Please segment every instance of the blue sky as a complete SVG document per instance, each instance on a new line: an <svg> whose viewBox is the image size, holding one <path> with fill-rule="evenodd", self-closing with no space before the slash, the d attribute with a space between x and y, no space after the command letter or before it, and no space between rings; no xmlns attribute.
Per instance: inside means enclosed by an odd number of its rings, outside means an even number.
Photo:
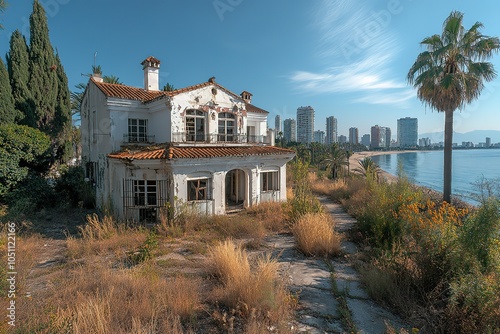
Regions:
<svg viewBox="0 0 500 334"><path fill-rule="evenodd" d="M213 75L220 84L237 93L246 90L253 93L253 104L270 111L269 126L274 128L274 116L279 113L283 119L295 118L297 107L310 105L316 110L315 129L324 130L326 117L335 116L338 120L339 134L348 135L349 127L358 127L360 135L368 133L372 125L389 126L395 136L398 117L418 117L419 133L443 131L444 116L424 106L416 97L416 91L406 83L406 73L422 49L419 44L423 38L441 32L442 23L453 9L465 13L464 24L467 29L477 20L484 24L483 34L500 36L499 1L431 0L273 0L152 0L145 2L122 0L40 0L47 13L52 45L58 50L72 90L76 84L88 80L82 74L89 73L97 51L96 63L102 67L104 74L117 76L126 85L143 87L142 60L151 55L161 60L160 85L170 83L179 88L203 82ZM500 130L500 77L486 86L479 100L455 115L455 131L463 133L474 130ZM4 30L0 32L0 54L8 52L10 35L17 28L29 39L29 19L32 9L32 0L7 0L9 6L1 18ZM500 72L500 54L491 60Z"/></svg>

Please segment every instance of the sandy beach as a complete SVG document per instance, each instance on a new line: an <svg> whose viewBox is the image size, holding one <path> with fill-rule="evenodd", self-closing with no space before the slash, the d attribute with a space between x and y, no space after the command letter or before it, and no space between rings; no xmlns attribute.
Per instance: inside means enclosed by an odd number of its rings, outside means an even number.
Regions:
<svg viewBox="0 0 500 334"><path fill-rule="evenodd" d="M369 151L355 152L349 159L349 166L351 171L359 167L359 161L365 158L379 155L394 154L413 152L416 151L404 150L396 150L392 151ZM381 176L389 181L394 180L397 176L389 173L381 169Z"/></svg>

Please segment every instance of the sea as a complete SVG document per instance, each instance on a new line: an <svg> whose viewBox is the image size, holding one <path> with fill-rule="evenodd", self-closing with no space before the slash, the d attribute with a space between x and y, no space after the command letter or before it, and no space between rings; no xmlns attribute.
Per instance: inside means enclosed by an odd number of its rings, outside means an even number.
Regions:
<svg viewBox="0 0 500 334"><path fill-rule="evenodd" d="M474 194L479 194L479 189L476 184L482 180L488 180L500 183L500 149L463 149L461 150L453 150L452 157L452 196L456 196L463 200L473 204L478 204L474 199ZM398 174L398 166L401 162L402 169L405 175L415 184L427 187L440 192L443 192L443 151L418 151L415 152L380 155L371 157L383 170L394 175Z"/></svg>

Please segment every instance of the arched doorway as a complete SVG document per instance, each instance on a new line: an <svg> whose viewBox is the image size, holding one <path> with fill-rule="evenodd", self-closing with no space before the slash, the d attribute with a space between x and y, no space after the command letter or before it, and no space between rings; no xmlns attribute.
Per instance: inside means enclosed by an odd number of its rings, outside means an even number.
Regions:
<svg viewBox="0 0 500 334"><path fill-rule="evenodd" d="M235 169L230 171L226 174L225 183L225 195L226 211L231 210L242 208L244 207L246 190L246 175L244 171L239 169Z"/></svg>

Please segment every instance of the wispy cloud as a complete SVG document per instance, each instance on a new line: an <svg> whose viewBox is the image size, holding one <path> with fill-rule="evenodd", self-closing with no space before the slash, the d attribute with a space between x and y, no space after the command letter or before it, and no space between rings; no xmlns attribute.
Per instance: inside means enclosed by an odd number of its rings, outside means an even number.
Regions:
<svg viewBox="0 0 500 334"><path fill-rule="evenodd" d="M318 56L326 64L324 69L316 72L304 70L297 70L289 76L290 81L302 91L311 94L334 93L355 93L354 101L375 104L403 104L414 96L414 92L400 79L395 79L391 72L391 66L398 52L397 39L390 29L390 23L395 12L374 8L362 0L324 0L314 13L315 27L320 35L318 50Z"/></svg>

